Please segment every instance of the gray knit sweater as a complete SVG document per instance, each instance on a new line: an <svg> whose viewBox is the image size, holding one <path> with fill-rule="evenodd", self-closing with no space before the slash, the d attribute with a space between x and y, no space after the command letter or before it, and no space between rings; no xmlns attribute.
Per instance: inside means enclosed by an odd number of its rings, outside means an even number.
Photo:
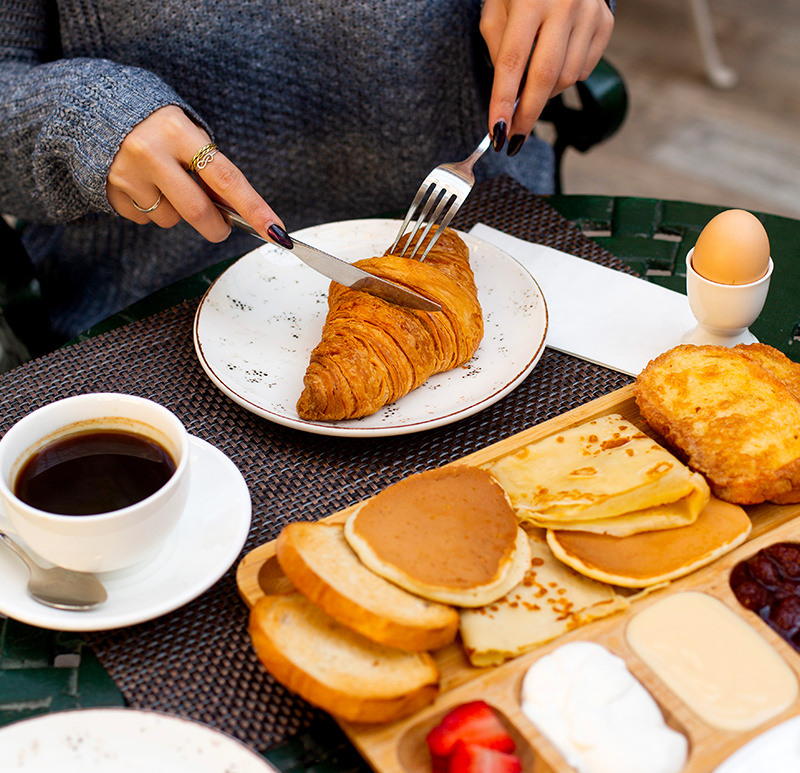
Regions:
<svg viewBox="0 0 800 773"><path fill-rule="evenodd" d="M184 223L170 229L137 225L114 214L104 193L108 169L124 137L139 122L162 105L177 104L205 126L223 151L236 163L291 230L322 222L375 215L406 208L423 177L436 164L465 157L486 132L489 80L478 29L480 0L136 0L0 0L0 211L27 221L26 246L38 269L56 332L67 338L156 289L222 259L242 254L258 245L251 237L237 231L223 244L210 244ZM489 151L475 170L481 176L507 171L536 192L550 192L553 176L552 154L545 144L531 139L515 159Z"/></svg>

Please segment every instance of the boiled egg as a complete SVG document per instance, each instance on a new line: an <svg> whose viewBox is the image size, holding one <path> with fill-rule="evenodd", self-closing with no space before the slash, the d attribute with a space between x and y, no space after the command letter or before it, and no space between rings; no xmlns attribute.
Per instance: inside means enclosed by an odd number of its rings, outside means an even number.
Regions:
<svg viewBox="0 0 800 773"><path fill-rule="evenodd" d="M706 225L697 240L691 260L693 269L701 276L710 281L722 284L740 285L755 282L766 274L769 267L770 247L768 236L761 222L751 213L737 208L719 213Z"/></svg>

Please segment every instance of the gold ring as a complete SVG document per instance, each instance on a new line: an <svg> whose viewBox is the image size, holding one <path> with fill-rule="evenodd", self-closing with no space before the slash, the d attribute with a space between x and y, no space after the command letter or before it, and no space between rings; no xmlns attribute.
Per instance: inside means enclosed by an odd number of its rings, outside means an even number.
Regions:
<svg viewBox="0 0 800 773"><path fill-rule="evenodd" d="M159 193L158 199L151 207L147 208L143 208L137 204L135 200L131 199L133 206L139 211L143 213L148 213L154 211L159 205L163 197L163 193Z"/></svg>
<svg viewBox="0 0 800 773"><path fill-rule="evenodd" d="M189 164L188 171L191 172L204 169L213 159L214 156L219 150L218 146L212 142L199 149L192 158Z"/></svg>

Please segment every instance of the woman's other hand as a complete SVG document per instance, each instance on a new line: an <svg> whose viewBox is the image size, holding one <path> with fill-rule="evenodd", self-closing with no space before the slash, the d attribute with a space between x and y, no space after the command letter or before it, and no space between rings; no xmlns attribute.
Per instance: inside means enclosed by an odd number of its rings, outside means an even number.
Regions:
<svg viewBox="0 0 800 773"><path fill-rule="evenodd" d="M152 222L166 229L184 219L209 241L220 242L227 238L231 230L202 187L186 170L197 151L210 143L209 135L177 106L167 106L157 110L133 128L122 143L110 168L106 186L108 200L119 215L141 224ZM272 209L251 186L241 171L221 152L216 151L211 162L194 172L202 183L220 199L232 207L265 238L271 224L283 225ZM146 213L135 207L133 201L143 209L153 208Z"/></svg>
<svg viewBox="0 0 800 773"><path fill-rule="evenodd" d="M599 61L608 43L613 29L614 17L605 0L485 0L479 27L488 47L495 71L489 114L489 123L495 150L499 151L508 137L508 155L514 155L519 150L533 128L548 99L589 76ZM519 95L519 103L515 112L514 105Z"/></svg>

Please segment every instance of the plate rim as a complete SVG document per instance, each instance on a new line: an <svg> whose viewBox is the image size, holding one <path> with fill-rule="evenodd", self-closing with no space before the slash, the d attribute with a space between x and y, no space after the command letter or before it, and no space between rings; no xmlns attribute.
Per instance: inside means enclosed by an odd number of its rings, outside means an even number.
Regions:
<svg viewBox="0 0 800 773"><path fill-rule="evenodd" d="M405 435L436 428L473 415L497 402L513 390L529 375L541 358L545 348L549 326L549 311L544 293L535 278L525 266L508 253L486 241L461 230L455 230L468 243L473 242L489 248L510 261L529 278L538 294L543 316L540 337L530 359L507 383L465 408L459 408L437 416L401 425L371 427L344 425L340 422L325 423L315 422L287 416L267 409L235 391L215 373L205 354L198 330L204 305L215 286L228 272L234 270L239 260L230 266L212 282L198 303L192 326L193 341L196 355L201 367L209 379L220 391L246 410L262 418L285 427L320 435L342 437L383 437ZM403 221L385 218L363 218L325 223L296 231L293 235L305 238L312 230L345 225L356 227L363 223L399 226ZM254 250L242 256L250 255Z"/></svg>
<svg viewBox="0 0 800 773"><path fill-rule="evenodd" d="M123 718L120 724L125 725L122 729L127 730L127 723L135 723L137 718L147 717L146 721L153 719L175 726L179 724L182 728L191 727L193 732L209 737L219 743L225 743L228 748L235 748L247 759L257 764L261 762L264 771L278 773L277 769L268 760L247 744L226 731L212 726L193 718L153 709L145 709L118 706L116 707L92 707L69 709L41 714L17 720L0 727L0 744L4 735L13 738L19 735L21 726L43 725L45 732L49 730L54 736L58 731L58 726L62 723L69 725L70 719L79 716L90 722L99 715L104 719L110 719L113 715L114 721ZM118 734L111 734L109 738L115 738ZM98 769L91 767L89 773Z"/></svg>

